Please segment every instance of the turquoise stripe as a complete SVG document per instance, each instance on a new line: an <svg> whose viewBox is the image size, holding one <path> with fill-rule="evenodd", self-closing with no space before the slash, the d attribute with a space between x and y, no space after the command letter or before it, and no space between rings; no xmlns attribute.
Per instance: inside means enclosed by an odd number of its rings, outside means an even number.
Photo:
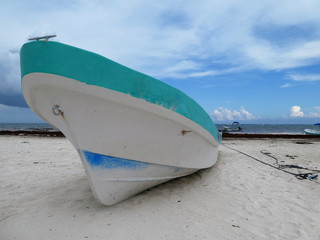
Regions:
<svg viewBox="0 0 320 240"><path fill-rule="evenodd" d="M59 75L77 80L90 85L94 85L131 95L134 97L143 99L150 103L157 104L180 114L190 119L203 127L219 142L222 140L218 138L219 133L209 115L204 111L202 107L189 97L180 91L158 80L128 68L101 56L97 54L57 42L47 41L33 41L23 45L20 52L21 60L21 76L31 73L39 72Z"/></svg>

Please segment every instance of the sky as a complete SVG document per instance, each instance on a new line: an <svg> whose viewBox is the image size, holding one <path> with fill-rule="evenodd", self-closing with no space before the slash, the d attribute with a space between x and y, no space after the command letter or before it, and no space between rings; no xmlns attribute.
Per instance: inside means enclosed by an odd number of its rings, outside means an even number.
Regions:
<svg viewBox="0 0 320 240"><path fill-rule="evenodd" d="M158 1L136 0L68 0L54 0L50 1L36 0L2 0L0 12L0 122L42 122L25 103L21 90L19 52L22 45L31 37L53 34L58 36L53 40L97 53L121 64L156 78L184 92L200 104L216 123L230 123L235 120L244 123L292 123L311 124L320 121L320 0L314 0L243 0L207 0L187 1L164 0Z"/></svg>

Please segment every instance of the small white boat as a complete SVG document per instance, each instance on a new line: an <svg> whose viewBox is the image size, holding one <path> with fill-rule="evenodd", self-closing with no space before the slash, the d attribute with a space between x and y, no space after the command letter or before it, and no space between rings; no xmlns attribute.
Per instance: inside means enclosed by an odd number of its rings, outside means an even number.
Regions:
<svg viewBox="0 0 320 240"><path fill-rule="evenodd" d="M312 129L305 129L304 132L308 135L320 135L320 123L316 123L316 125L315 123Z"/></svg>
<svg viewBox="0 0 320 240"><path fill-rule="evenodd" d="M234 121L231 125L232 126L223 126L223 130L221 131L225 132L240 131L243 129L240 127L240 123L238 121Z"/></svg>
<svg viewBox="0 0 320 240"><path fill-rule="evenodd" d="M26 101L33 111L50 124L60 129L73 145L80 155L85 170L94 196L103 204L111 205L156 185L172 179L190 174L200 169L211 167L217 161L218 147L221 140L221 136L210 117L196 102L180 91L160 81L121 65L94 53L53 41L32 41L22 46L21 53L21 65L22 89Z"/></svg>

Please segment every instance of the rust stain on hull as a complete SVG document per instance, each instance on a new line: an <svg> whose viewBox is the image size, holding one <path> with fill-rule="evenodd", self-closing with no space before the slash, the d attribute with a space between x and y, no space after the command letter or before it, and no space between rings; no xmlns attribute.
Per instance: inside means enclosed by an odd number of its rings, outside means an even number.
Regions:
<svg viewBox="0 0 320 240"><path fill-rule="evenodd" d="M181 133L183 136L193 131L189 130L182 130Z"/></svg>

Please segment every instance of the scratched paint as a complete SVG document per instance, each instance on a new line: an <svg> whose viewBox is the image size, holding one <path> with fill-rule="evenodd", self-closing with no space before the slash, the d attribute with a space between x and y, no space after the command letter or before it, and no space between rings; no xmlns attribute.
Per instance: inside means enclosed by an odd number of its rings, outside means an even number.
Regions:
<svg viewBox="0 0 320 240"><path fill-rule="evenodd" d="M147 163L128 159L121 158L94 153L87 151L83 150L83 153L91 167L96 167L101 168L112 169L119 168L126 169L130 169L134 170L147 168L150 164L151 163Z"/></svg>

